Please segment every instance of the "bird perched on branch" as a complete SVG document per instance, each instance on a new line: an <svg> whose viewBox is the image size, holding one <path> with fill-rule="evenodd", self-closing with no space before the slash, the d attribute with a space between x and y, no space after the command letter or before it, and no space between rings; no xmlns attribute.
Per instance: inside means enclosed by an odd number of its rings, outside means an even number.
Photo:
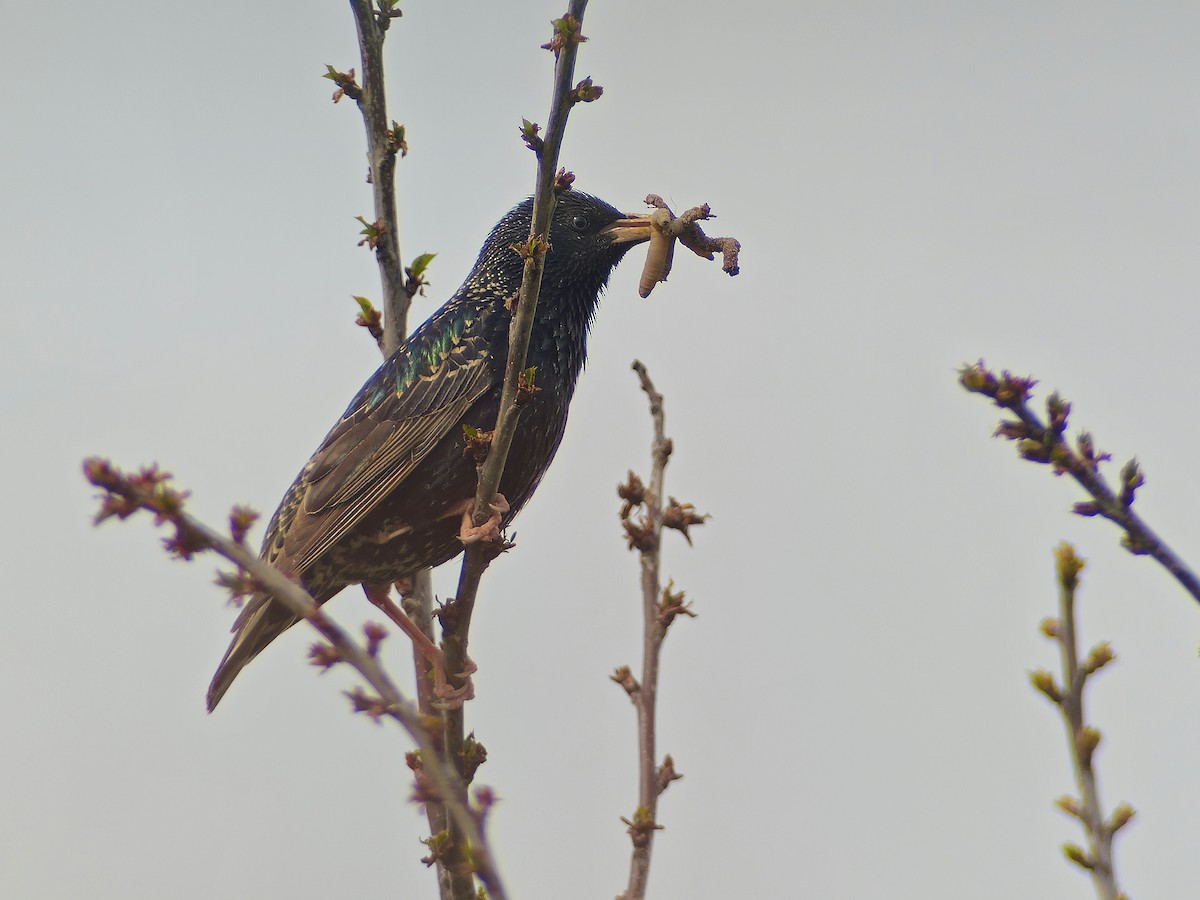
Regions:
<svg viewBox="0 0 1200 900"><path fill-rule="evenodd" d="M464 426L485 431L495 427L508 352L509 326L522 279L523 261L513 247L528 241L532 216L532 199L511 210L490 233L469 276L448 302L406 340L368 380L289 488L267 527L261 557L302 584L319 604L350 585L361 584L375 603L393 582L453 558L473 537L462 516L472 506L477 487L476 463L464 455ZM553 459L564 432L570 400L585 359L587 333L602 290L613 268L631 247L651 237L648 216L625 216L599 199L574 191L560 193L553 215L541 289L526 364L536 370L536 391L523 409L500 486L492 532L508 522L528 500ZM234 637L208 689L207 704L212 711L243 667L298 619L266 593L253 595L234 624Z"/></svg>

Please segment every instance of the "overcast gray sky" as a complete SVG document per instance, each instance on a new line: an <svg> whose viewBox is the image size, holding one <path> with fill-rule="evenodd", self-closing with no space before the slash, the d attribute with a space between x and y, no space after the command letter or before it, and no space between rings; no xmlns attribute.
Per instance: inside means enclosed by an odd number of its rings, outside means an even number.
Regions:
<svg viewBox="0 0 1200 900"><path fill-rule="evenodd" d="M686 777L664 795L652 880L653 897L1086 898L1091 888L1057 850L1080 833L1051 800L1073 790L1060 721L1026 683L1026 670L1057 660L1035 626L1055 605L1051 549L1065 537L1088 559L1080 605L1085 640L1112 639L1120 660L1092 688L1104 801L1139 810L1117 845L1123 885L1133 896L1179 898L1195 895L1200 608L1151 562L1126 555L1109 525L1068 515L1078 491L989 438L996 414L956 386L955 367L981 356L1062 389L1104 448L1146 465L1141 511L1187 559L1200 562L1195 356L1200 278L1200 11L1189 3L592 3L578 69L606 87L602 101L576 110L562 157L582 188L632 211L651 190L684 207L707 200L745 247L739 279L688 255L647 302L635 296L640 254L619 269L599 313L565 443L539 494L518 521L519 546L487 575L473 637L477 693L468 720L491 754L479 777L503 798L490 821L514 897L613 897L624 885L629 844L619 819L635 806L633 711L608 672L638 659L637 565L621 541L614 487L630 466L646 473L650 424L629 361L642 358L664 394L675 448L668 491L714 515L689 548L671 540L664 565L701 614L675 627L665 648L660 743ZM194 492L194 510L215 520L237 501L268 511L377 361L349 296L378 296L375 262L356 245L355 215L369 213L360 117L350 102L333 107L323 65L356 65L353 25L345 3L116 3L9 5L0 45L9 72L0 155L0 370L3 374L5 626L0 631L0 895L17 898L288 898L432 896L402 757L407 737L347 713L348 672L318 676L303 660L311 636L296 628L252 665L211 718L202 699L234 614L211 583L213 562L171 563L147 521L95 530L79 459L100 452L127 466L157 459ZM516 136L521 116L544 122L552 60L539 49L558 4L412 1L389 37L390 104L413 149L399 169L404 255L437 251L422 319L460 283L491 224L532 189L532 157ZM329 609L354 628L374 612L349 590ZM399 669L408 652L397 638L388 649ZM445 596L458 569L437 573Z"/></svg>

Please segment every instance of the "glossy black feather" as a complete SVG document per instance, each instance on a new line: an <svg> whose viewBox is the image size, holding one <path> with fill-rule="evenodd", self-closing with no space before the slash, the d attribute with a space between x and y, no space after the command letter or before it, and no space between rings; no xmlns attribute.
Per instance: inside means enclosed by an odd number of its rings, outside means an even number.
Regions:
<svg viewBox="0 0 1200 900"><path fill-rule="evenodd" d="M350 584L386 584L458 555L461 511L477 490L474 464L463 456L463 424L486 430L494 427L507 354L511 304L519 289L524 262L511 247L529 237L532 203L529 199L508 213L490 233L468 278L445 305L430 318L367 381L288 490L268 526L261 556L283 571L296 577L320 603ZM554 456L565 429L569 404L586 355L586 337L603 285L631 243L616 243L603 229L622 217L616 208L573 190L558 198L527 363L537 369L538 393L522 413L500 488L510 503L509 521L526 503ZM207 705L213 709L240 669L297 620L265 594L250 599L234 626L235 637L210 686Z"/></svg>

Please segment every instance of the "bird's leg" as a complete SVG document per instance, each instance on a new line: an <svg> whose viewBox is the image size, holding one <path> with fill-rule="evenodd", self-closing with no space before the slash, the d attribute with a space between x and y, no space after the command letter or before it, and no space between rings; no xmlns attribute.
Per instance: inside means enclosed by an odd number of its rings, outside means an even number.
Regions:
<svg viewBox="0 0 1200 900"><path fill-rule="evenodd" d="M419 627L390 597L389 584L375 585L362 584L363 590L368 600L379 609L408 635L414 646L431 664L434 675L434 694L437 699L432 705L438 708L451 709L460 708L464 702L474 698L474 688L470 676L478 668L468 657L464 662L466 670L456 675L464 683L459 687L451 686L447 679L444 654Z"/></svg>
<svg viewBox="0 0 1200 900"><path fill-rule="evenodd" d="M459 537L460 541L465 545L481 541L496 542L501 539L500 526L502 522L502 516L509 511L510 506L503 494L497 493L493 502L489 504L492 514L488 520L479 526L474 526L470 506L464 512Z"/></svg>

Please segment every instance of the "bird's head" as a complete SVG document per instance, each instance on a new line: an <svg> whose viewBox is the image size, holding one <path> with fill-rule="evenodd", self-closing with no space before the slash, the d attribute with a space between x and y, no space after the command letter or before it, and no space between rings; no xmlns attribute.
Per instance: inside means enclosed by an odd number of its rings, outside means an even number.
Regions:
<svg viewBox="0 0 1200 900"><path fill-rule="evenodd" d="M546 257L546 273L556 275L565 267L589 266L603 270L605 280L611 270L632 247L650 239L651 229L649 216L626 216L610 205L592 196L575 191L560 194L554 210L549 240L551 248ZM517 208L522 210L527 232L533 202L529 201Z"/></svg>
<svg viewBox="0 0 1200 900"><path fill-rule="evenodd" d="M573 297L592 305L613 269L630 248L649 239L651 232L650 217L637 215L627 216L605 202L582 192L571 190L558 195L552 218L542 283L544 297ZM476 264L476 271L483 270L489 275L519 286L523 264L513 245L527 242L531 226L533 201L531 197L515 207L493 229Z"/></svg>

